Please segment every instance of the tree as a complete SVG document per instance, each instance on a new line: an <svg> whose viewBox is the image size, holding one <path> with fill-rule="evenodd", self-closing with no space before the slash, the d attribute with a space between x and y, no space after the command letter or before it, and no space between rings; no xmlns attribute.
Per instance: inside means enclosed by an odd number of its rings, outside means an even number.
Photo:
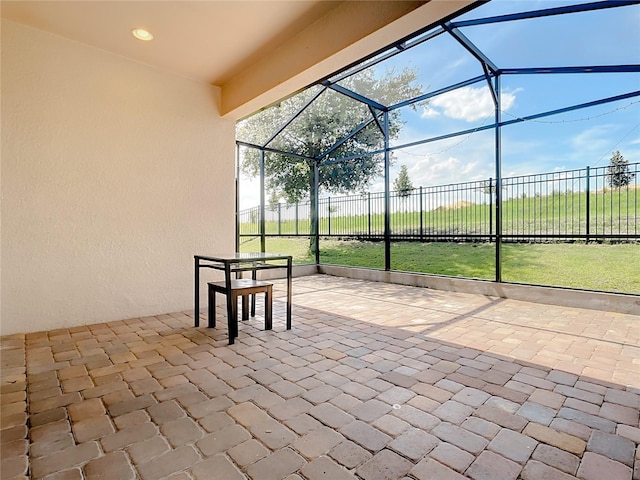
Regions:
<svg viewBox="0 0 640 480"><path fill-rule="evenodd" d="M265 151L265 188L292 203L307 199L311 202L310 214L311 228L310 251L315 254L315 221L318 215L315 209L314 166L319 165L319 188L328 193L338 193L362 192L369 186L371 181L384 172L384 155L380 153L373 155L359 155L384 148L384 137L380 130L378 122L383 123L381 112L370 110L365 104L330 89L323 92L267 146L271 148L295 154L295 156ZM422 93L422 87L416 83L417 77L415 70L405 68L399 72L391 70L379 76L370 69L364 70L340 82L341 86L359 93L384 105L391 105L400 101L416 97ZM323 88L318 86L298 94L239 123L237 129L237 138L258 144L266 142L279 126L283 125ZM258 176L260 152L256 149L247 149L241 167L244 173L252 177ZM400 131L401 121L399 109L389 112L389 139L395 139ZM372 118L374 111L377 119L341 144L337 143L353 132L357 126ZM354 157L348 161L330 162L345 157Z"/></svg>
<svg viewBox="0 0 640 480"><path fill-rule="evenodd" d="M613 188L620 188L629 185L636 174L629 170L629 163L619 151L615 151L610 158L610 163L607 169L607 174L609 186Z"/></svg>
<svg viewBox="0 0 640 480"><path fill-rule="evenodd" d="M393 187L399 197L404 198L408 197L411 193L414 187L409 177L408 172L406 165L401 165L398 175L393 183Z"/></svg>

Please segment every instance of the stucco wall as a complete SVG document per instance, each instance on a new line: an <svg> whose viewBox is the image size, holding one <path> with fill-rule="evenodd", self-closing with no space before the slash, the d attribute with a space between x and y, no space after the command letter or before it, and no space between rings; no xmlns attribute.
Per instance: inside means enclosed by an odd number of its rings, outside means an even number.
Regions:
<svg viewBox="0 0 640 480"><path fill-rule="evenodd" d="M3 20L2 26L1 249L1 334L36 331L184 310L192 307L193 254L234 249L234 121L221 119L218 113L219 89L195 82L133 62L98 49Z"/></svg>

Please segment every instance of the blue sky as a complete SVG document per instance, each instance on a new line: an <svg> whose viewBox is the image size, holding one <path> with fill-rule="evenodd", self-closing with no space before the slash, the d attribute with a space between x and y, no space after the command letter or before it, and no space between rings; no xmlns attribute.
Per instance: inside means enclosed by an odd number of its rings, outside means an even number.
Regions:
<svg viewBox="0 0 640 480"><path fill-rule="evenodd" d="M484 52L499 68L640 64L640 5L466 28L461 31ZM613 151L619 150L629 162L640 162L640 96L626 100L516 124L502 129L503 177L607 165ZM502 119L507 120L620 94L640 90L640 73L503 75L501 81ZM395 178L401 165L406 165L413 184L427 186L486 179L495 176L495 137L493 129L395 151L395 162L391 170L391 181ZM458 131L476 128L494 121L494 107L487 84L483 82L432 98L427 105L402 111L404 126L393 146ZM424 91L431 91L482 74L480 64L448 35L441 35L376 67L380 70L408 65L416 70ZM494 0L459 18L468 19L581 3L553 0ZM257 205L259 199L255 182L241 177L241 209ZM382 177L372 182L371 191L382 191L384 183Z"/></svg>

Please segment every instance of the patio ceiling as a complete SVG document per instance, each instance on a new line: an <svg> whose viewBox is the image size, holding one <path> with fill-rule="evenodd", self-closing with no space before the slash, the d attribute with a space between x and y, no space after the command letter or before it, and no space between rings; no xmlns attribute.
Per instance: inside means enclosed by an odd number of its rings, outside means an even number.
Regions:
<svg viewBox="0 0 640 480"><path fill-rule="evenodd" d="M351 63L420 27L438 20L470 4L473 0L368 2L310 0L301 2L268 0L264 1L150 1L146 2L126 1L79 2L75 1L2 1L2 14L4 18L63 36L190 78L220 86L222 90L221 113L239 118L306 86L347 64ZM152 42L141 42L131 37L130 30L140 27L148 29L155 37Z"/></svg>

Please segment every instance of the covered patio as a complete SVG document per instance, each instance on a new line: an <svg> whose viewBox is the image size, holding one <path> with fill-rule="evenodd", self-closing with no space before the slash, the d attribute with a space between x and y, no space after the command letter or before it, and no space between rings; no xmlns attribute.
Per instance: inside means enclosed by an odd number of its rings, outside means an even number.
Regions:
<svg viewBox="0 0 640 480"><path fill-rule="evenodd" d="M235 345L228 346L226 327L193 329L192 311L2 337L2 478L53 478L314 480L321 479L502 479L640 479L638 454L640 391L638 371L640 344L637 316L538 304L473 294L449 292L323 275L313 275L295 279L292 331L284 330L285 283L276 280L273 331L264 331L261 305L254 320L243 322Z"/></svg>
<svg viewBox="0 0 640 480"><path fill-rule="evenodd" d="M293 282L293 329L285 330L285 281L276 279L272 330L264 331L264 307L258 301L256 318L241 323L235 345L229 345L222 305L218 328L194 327L192 255L237 249L237 168L234 149L236 121L388 48L403 49L407 35L434 27L485 2L469 0L370 2L2 2L2 262L0 354L0 474L1 478L57 480L109 479L236 480L458 480L640 480L640 337L637 295L619 295L625 306L610 309L606 292L555 292L571 300L534 303L500 294L514 285L501 284L497 260L495 282L476 282L490 290L472 293L383 282L328 274L337 266L299 264ZM129 44L132 18L155 23L157 44ZM406 274L391 269L389 214L385 214L385 270L363 274L381 278ZM382 116L369 104L364 111L388 143L388 108ZM485 68L475 80L493 85L497 105L501 87L492 68ZM243 52L214 65L232 46ZM386 145L382 153L388 171L392 146ZM640 65L623 66L614 72L640 71ZM625 100L640 96L636 90L621 94ZM549 301L547 289L534 294ZM501 122L496 104L495 131Z"/></svg>

